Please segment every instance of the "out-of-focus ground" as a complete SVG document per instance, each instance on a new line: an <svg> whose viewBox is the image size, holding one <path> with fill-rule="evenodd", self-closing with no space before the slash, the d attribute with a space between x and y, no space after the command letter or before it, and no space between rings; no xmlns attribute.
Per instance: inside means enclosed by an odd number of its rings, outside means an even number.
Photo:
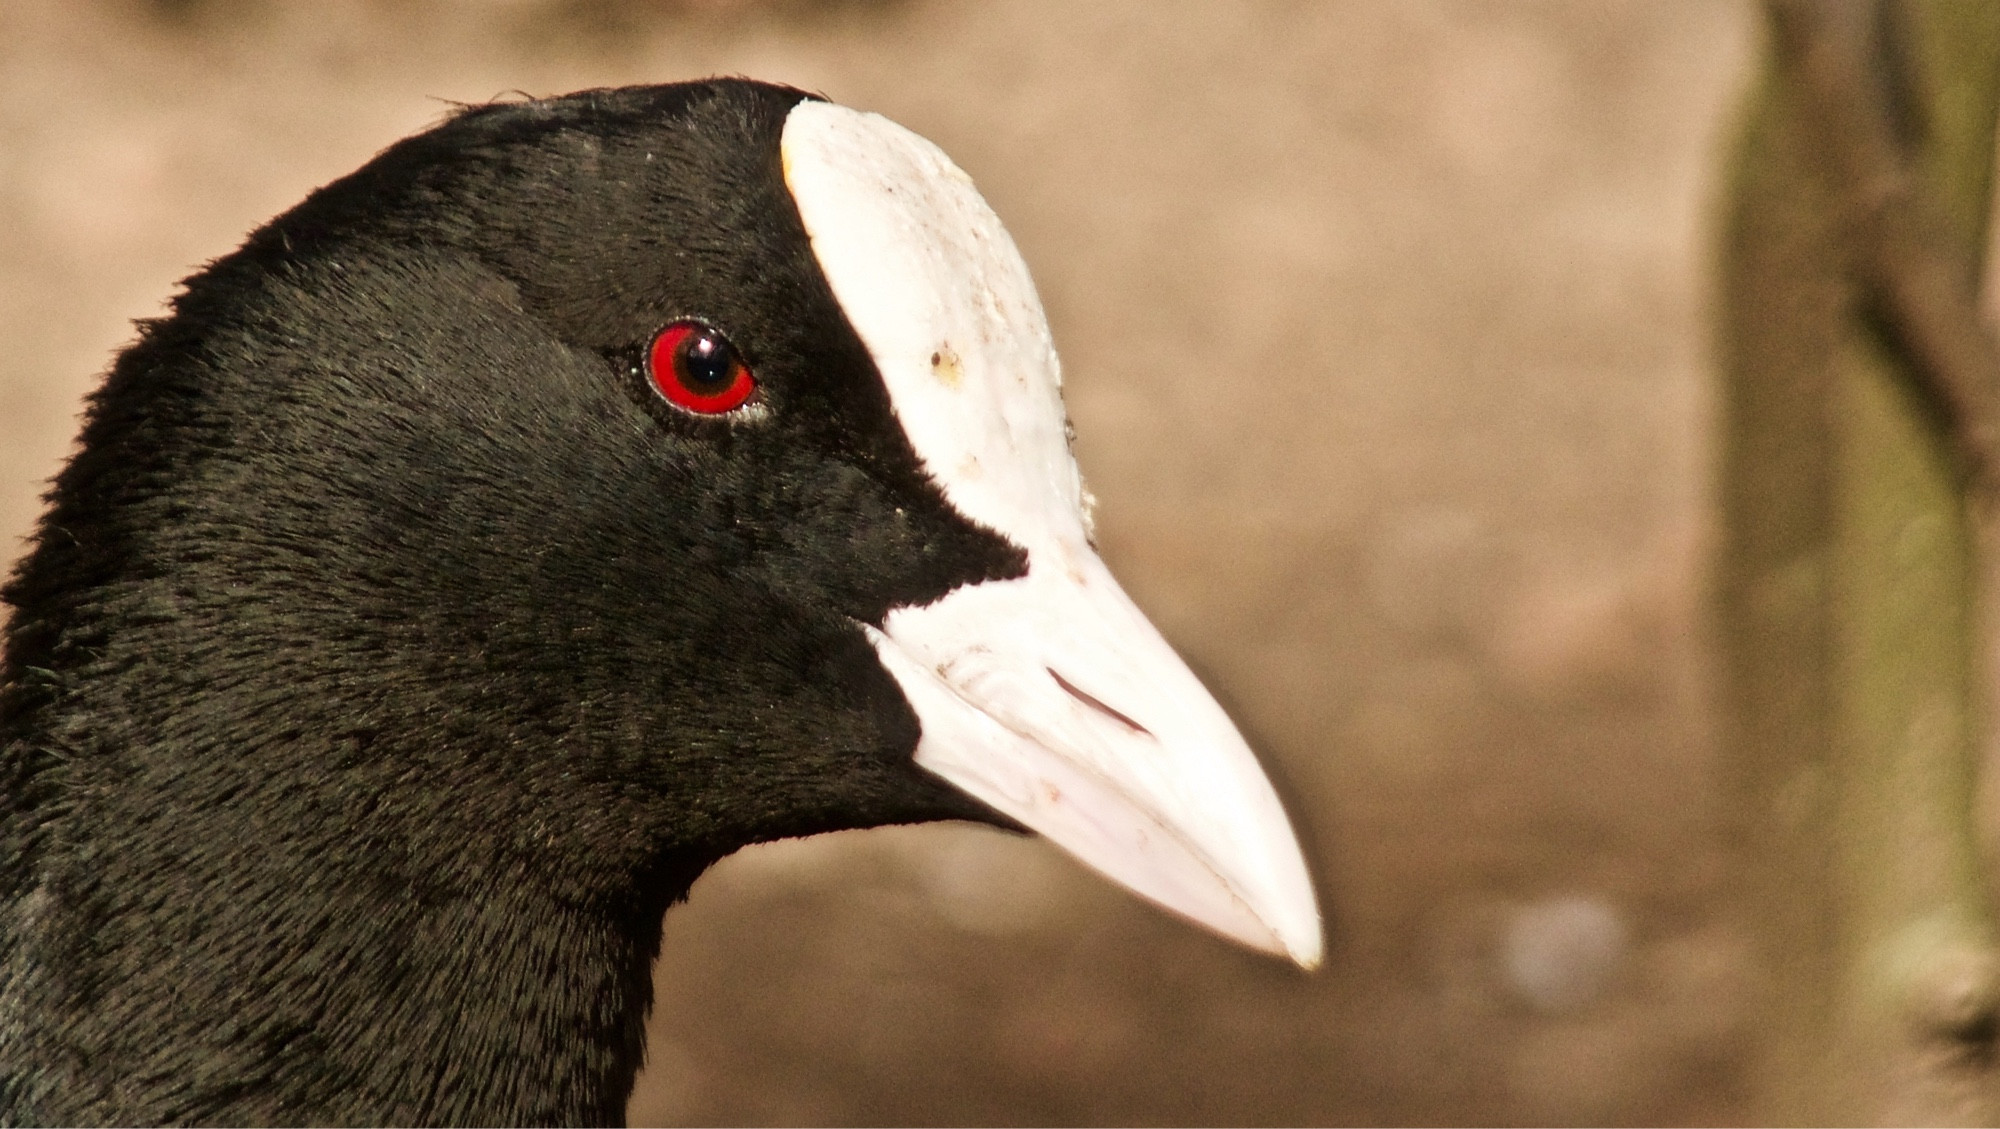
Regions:
<svg viewBox="0 0 2000 1129"><path fill-rule="evenodd" d="M248 229L460 101L733 72L787 81L893 117L937 141L972 173L1025 250L1051 314L1107 559L1266 752L1307 843L1331 926L1328 966L1312 977L1237 950L1139 904L1035 841L944 825L757 847L719 865L668 918L649 1066L630 1111L637 1122L1710 1122L1736 1115L1757 976L1724 898L1731 869L1710 713L1712 659L1704 628L1715 378L1707 351L1712 245L1736 104L1757 56L1758 24L1741 0L1306 3L479 0L5 0L0 28L0 561L15 557L97 372L192 267L231 248Z"/></svg>

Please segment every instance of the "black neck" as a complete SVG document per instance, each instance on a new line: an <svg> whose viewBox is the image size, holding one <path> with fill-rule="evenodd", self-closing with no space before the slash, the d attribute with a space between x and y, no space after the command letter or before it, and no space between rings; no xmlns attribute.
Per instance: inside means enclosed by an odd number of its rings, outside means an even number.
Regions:
<svg viewBox="0 0 2000 1129"><path fill-rule="evenodd" d="M662 912L685 891L707 860L677 856L624 884L553 872L487 841L416 862L423 837L379 833L394 820L355 829L346 852L307 828L263 825L253 814L233 827L191 824L128 840L108 871L46 864L54 879L13 907L16 948L4 970L13 1011L0 1033L0 1119L54 1123L337 1123L619 1124L644 1050L644 1027Z"/></svg>

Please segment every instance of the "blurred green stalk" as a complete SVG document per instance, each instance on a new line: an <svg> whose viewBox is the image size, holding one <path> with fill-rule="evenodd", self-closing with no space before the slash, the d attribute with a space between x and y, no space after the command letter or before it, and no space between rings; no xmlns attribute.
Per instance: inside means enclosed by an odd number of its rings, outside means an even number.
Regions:
<svg viewBox="0 0 2000 1129"><path fill-rule="evenodd" d="M1975 816L1976 769L1995 746L1994 695L1995 459L2000 372L1976 315L2000 102L2000 4L1967 0L1771 0L1771 58L1752 103L1735 174L1723 264L1724 546L1718 573L1729 755L1749 876L1744 889L1764 977L1750 1113L1776 1123L1992 1123L2000 964Z"/></svg>

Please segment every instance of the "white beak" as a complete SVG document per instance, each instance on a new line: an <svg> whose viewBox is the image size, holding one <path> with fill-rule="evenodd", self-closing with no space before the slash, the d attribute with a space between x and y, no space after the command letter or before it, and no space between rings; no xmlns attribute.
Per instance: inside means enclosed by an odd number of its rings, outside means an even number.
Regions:
<svg viewBox="0 0 2000 1129"><path fill-rule="evenodd" d="M1084 547L1057 569L1035 560L1026 578L963 587L935 604L892 612L885 632L870 632L881 660L903 688L924 726L916 762L1049 839L1117 882L1221 934L1314 968L1322 957L1321 924L1312 888L1291 827L1260 766L1227 716L1123 591L1096 555Z"/></svg>
<svg viewBox="0 0 2000 1129"><path fill-rule="evenodd" d="M1090 546L1084 492L1067 440L1060 370L1035 288L1012 240L965 174L931 143L877 116L809 100L791 110L781 143L787 182L826 280L881 373L900 424L942 493L959 513L1026 550L1027 576L962 586L932 604L896 609L869 636L922 722L916 762L1070 851L1087 864L1167 907L1226 935L1315 967L1323 953L1318 909L1294 833L1262 770L1230 720L1123 591Z"/></svg>

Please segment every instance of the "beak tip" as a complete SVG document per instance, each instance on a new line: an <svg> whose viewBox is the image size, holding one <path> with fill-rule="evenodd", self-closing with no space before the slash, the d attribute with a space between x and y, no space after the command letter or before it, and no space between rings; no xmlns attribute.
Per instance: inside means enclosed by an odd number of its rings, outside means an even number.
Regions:
<svg viewBox="0 0 2000 1129"><path fill-rule="evenodd" d="M1325 956L1323 930L1316 905L1308 920L1295 921L1273 927L1269 944L1262 946L1273 954L1287 958L1305 972L1315 972L1322 964Z"/></svg>
<svg viewBox="0 0 2000 1129"><path fill-rule="evenodd" d="M1267 833L1261 851L1254 853L1265 865L1240 872L1249 880L1236 887L1241 904L1264 934L1260 943L1246 936L1242 939L1276 956L1286 957L1307 973L1319 969L1325 957L1324 921L1299 841L1281 812L1262 821ZM1275 796L1269 799L1275 808Z"/></svg>

